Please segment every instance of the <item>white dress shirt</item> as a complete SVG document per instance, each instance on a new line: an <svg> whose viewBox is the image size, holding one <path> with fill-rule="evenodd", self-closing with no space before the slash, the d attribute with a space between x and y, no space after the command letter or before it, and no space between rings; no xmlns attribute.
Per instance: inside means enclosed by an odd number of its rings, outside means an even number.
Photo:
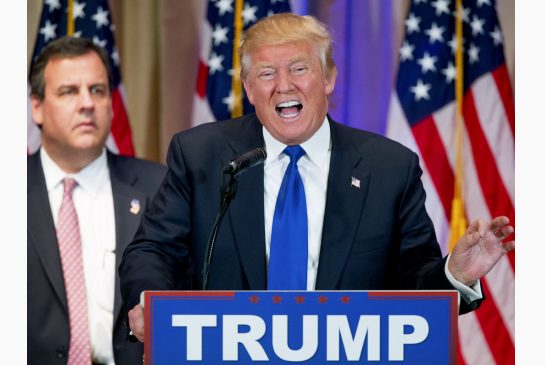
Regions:
<svg viewBox="0 0 545 365"><path fill-rule="evenodd" d="M66 177L74 178L78 184L73 192L73 200L78 217L82 246L85 282L86 282L89 332L94 362L114 365L114 359L112 343L115 270L115 250L116 246L115 219L111 184L105 149L96 160L77 173L73 174L67 174L55 163L42 147L40 155L44 173L52 215L56 226L58 214L63 197L63 185L62 180Z"/></svg>
<svg viewBox="0 0 545 365"><path fill-rule="evenodd" d="M326 116L322 125L312 137L301 145L306 154L296 163L304 185L307 207L308 233L307 291L315 289L318 266L327 192L327 184L331 153L331 139L329 122ZM264 127L263 134L267 156L264 166L264 214L267 263L269 258L272 229L272 224L277 196L279 191L284 174L290 161L289 157L282 152L288 146L276 140ZM449 281L460 292L461 296L467 303L482 298L480 282L471 287L466 286L456 280L448 270L448 258L445 267L445 272Z"/></svg>

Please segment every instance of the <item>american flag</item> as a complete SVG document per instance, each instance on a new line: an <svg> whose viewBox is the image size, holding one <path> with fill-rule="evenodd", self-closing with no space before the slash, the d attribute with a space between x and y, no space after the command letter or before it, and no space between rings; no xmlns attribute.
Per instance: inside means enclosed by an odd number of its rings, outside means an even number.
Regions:
<svg viewBox="0 0 545 365"><path fill-rule="evenodd" d="M515 220L514 197L514 149L515 127L513 98L503 50L503 36L498 20L494 0L478 0L464 1L459 12L455 11L455 1L443 0L414 0L405 22L405 38L400 49L400 62L396 85L391 100L387 132L388 136L408 146L419 154L424 172L423 181L427 194L426 206L432 218L444 253L448 252L452 203L458 170L463 178L462 189L463 209L469 223L478 218L490 219L500 215L507 215L514 226ZM459 318L459 364L515 364L514 336L515 332L514 291L514 252L500 260L494 269L481 280L486 299L480 309ZM462 17L463 83L461 144L456 140L457 108L455 93L456 72L455 59L456 48L455 20L458 13ZM461 146L463 165L457 170L457 146Z"/></svg>
<svg viewBox="0 0 545 365"><path fill-rule="evenodd" d="M209 122L227 119L237 116L233 113L236 103L242 103L241 115L253 112L253 108L244 95L242 102L232 87L232 77L240 71L233 68L233 58L234 52L233 47L235 36L235 20L238 15L242 20L243 29L245 30L261 18L277 13L290 11L289 0L208 0L206 20L203 24L201 48L197 84L194 100L192 124L196 125ZM241 14L237 14L237 6Z"/></svg>
<svg viewBox="0 0 545 365"><path fill-rule="evenodd" d="M125 106L123 86L119 66L119 55L114 40L114 34L115 27L112 23L107 0L90 0L86 1L66 0L45 0L42 11L38 33L32 58L34 60L49 42L70 33L77 37L83 37L92 39L94 43L106 49L110 57L110 62L113 78L112 102L113 116L111 132L106 143L108 148L113 152L125 155L134 156L134 151L130 126ZM27 133L28 152L32 153L40 147L40 132L32 120L29 101Z"/></svg>

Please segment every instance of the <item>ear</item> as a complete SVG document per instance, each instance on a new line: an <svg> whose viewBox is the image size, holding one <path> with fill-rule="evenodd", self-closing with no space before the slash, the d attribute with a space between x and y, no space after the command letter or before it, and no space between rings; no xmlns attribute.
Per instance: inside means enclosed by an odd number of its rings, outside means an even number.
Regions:
<svg viewBox="0 0 545 365"><path fill-rule="evenodd" d="M331 95L334 89L335 83L336 81L337 71L336 67L333 67L328 73L328 75L326 75L325 86L325 92L327 96Z"/></svg>
<svg viewBox="0 0 545 365"><path fill-rule="evenodd" d="M254 104L253 99L254 99L252 91L252 87L250 82L246 80L243 80L243 85L247 96L249 101L253 106Z"/></svg>
<svg viewBox="0 0 545 365"><path fill-rule="evenodd" d="M31 109L32 117L35 123L39 126L41 126L43 122L43 100L41 100L35 96L33 96L35 95L31 96Z"/></svg>

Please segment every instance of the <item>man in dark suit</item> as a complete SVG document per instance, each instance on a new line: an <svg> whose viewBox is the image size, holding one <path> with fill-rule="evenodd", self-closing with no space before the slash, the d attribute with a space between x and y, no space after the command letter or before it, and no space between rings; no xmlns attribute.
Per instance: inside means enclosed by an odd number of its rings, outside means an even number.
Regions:
<svg viewBox="0 0 545 365"><path fill-rule="evenodd" d="M257 147L267 149L267 158L264 164L249 169L239 176L237 192L218 234L207 289L246 290L280 289L282 285L271 278L288 272L287 279L302 274L303 289L360 290L383 289L458 289L461 294L460 312L476 309L483 297L478 279L493 267L502 254L514 248L514 242L501 242L514 231L504 216L490 222L478 221L472 223L451 254L442 259L431 220L425 209L425 194L420 179L421 171L416 153L383 137L344 126L333 121L327 116L328 98L335 84L336 70L332 59L331 38L324 26L313 18L286 13L265 18L246 32L241 45L241 77L250 102L255 106L256 113L237 119L200 126L176 135L171 143L168 158L169 169L165 182L142 220L134 241L127 247L120 269L121 291L127 307L130 329L141 342L144 331L140 294L144 290L170 290L186 277L186 269L191 258L194 263L193 289L202 288L202 272L208 236L219 206L222 167L233 157ZM305 255L298 270L290 265L292 246L285 247L278 255L278 242L292 239L276 230L277 213L284 186L283 176L294 170L293 179L302 181L306 214L303 236ZM303 155L293 165L287 155L302 149ZM287 222L288 230L299 224Z"/></svg>
<svg viewBox="0 0 545 365"><path fill-rule="evenodd" d="M128 341L121 301L117 271L124 249L132 239L144 210L157 190L166 171L164 166L146 161L112 154L105 149L105 142L110 130L112 114L111 83L107 54L90 40L67 37L49 43L35 62L31 73L32 107L33 118L41 129L42 147L38 152L28 157L27 166L28 193L27 198L27 253L27 348L28 364L141 364L143 360L143 348L141 344ZM68 197L62 186L67 187L67 181L72 181L73 188ZM79 252L75 259L65 252Z"/></svg>

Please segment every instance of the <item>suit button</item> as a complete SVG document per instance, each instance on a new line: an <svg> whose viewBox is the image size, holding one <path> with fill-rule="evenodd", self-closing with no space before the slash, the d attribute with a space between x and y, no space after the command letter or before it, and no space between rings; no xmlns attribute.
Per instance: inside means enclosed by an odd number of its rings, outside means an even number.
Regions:
<svg viewBox="0 0 545 365"><path fill-rule="evenodd" d="M57 358L58 358L62 359L66 357L66 348L63 346L59 346L56 350L56 354Z"/></svg>

